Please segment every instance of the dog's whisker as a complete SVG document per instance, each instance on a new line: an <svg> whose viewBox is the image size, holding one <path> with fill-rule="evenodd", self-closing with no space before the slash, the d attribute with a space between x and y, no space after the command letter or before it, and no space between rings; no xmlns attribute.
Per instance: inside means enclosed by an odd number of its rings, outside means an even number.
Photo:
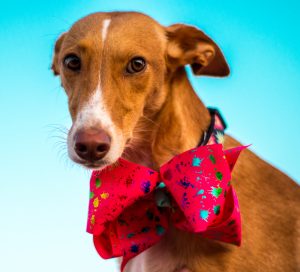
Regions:
<svg viewBox="0 0 300 272"><path fill-rule="evenodd" d="M63 136L57 135L52 135L54 136L49 136L49 139L55 139L63 141L65 144L67 142L67 138Z"/></svg>
<svg viewBox="0 0 300 272"><path fill-rule="evenodd" d="M148 117L144 115L141 116L141 117L150 122L156 126L158 127L159 126L158 123L157 123Z"/></svg>
<svg viewBox="0 0 300 272"><path fill-rule="evenodd" d="M51 129L50 132L57 131L59 132L67 135L68 133L68 129L64 126L57 124L50 124L45 127Z"/></svg>

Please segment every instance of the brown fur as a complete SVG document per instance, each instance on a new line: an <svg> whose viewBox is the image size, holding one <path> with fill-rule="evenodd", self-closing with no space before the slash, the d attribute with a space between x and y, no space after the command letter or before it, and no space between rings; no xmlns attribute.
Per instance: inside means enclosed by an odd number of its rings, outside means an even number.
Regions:
<svg viewBox="0 0 300 272"><path fill-rule="evenodd" d="M73 120L80 109L82 102L86 100L95 86L100 70L104 98L114 122L122 132L128 143L123 153L123 157L154 168L158 167L175 155L196 146L210 122L210 117L206 108L197 96L190 84L183 66L190 63L195 74L218 76L226 76L229 70L221 51L214 42L203 33L195 28L182 25L174 25L166 29L147 16L136 13L98 13L87 17L76 23L67 34L63 35L57 42L53 64L53 69L56 74L60 74L69 99L70 112ZM299 271L299 220L300 192L297 184L281 172L262 160L249 150L245 150L241 156L233 172L233 185L237 192L241 208L243 227L242 247L238 247L200 238L196 235L190 234L174 229L159 243L130 262L125 270L130 272L183 271L190 270L194 272L207 271L282 271ZM140 75L129 77L121 73L124 66L131 57L137 55L143 55L149 63L146 71ZM86 65L81 74L75 75L62 68L61 59L69 52L78 53ZM105 46L103 47L99 30L104 18L113 18ZM229 136L225 137L225 148L236 146L241 144Z"/></svg>

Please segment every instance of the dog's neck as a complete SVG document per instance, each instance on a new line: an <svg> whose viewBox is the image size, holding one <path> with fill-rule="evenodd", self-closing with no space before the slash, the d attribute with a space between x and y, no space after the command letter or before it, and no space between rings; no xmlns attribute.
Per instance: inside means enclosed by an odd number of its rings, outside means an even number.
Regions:
<svg viewBox="0 0 300 272"><path fill-rule="evenodd" d="M145 113L138 124L128 148L126 149L124 157L129 160L156 169L162 164L170 159L177 154L181 153L196 146L209 126L210 122L210 115L208 110L200 100L193 89L188 79L185 69L183 68L173 73L166 80L165 87L166 97L165 101L160 109L154 113L150 111Z"/></svg>

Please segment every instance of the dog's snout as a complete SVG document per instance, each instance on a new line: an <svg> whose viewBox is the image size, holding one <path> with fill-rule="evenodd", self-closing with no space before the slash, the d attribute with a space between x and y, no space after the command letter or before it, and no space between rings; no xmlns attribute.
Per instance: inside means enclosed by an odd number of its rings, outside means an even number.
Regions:
<svg viewBox="0 0 300 272"><path fill-rule="evenodd" d="M81 130L76 133L74 138L75 142L74 148L76 153L80 158L90 162L94 162L99 160L103 158L109 152L111 140L110 137L104 130L96 129L84 129L86 130Z"/></svg>

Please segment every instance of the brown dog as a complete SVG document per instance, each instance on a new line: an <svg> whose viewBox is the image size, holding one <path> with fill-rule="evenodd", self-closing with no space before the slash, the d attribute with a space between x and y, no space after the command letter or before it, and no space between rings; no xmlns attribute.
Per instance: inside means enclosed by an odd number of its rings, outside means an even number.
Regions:
<svg viewBox="0 0 300 272"><path fill-rule="evenodd" d="M73 122L68 138L69 154L72 160L91 169L100 169L115 162L120 156L155 169L175 155L196 146L210 123L210 116L207 109L196 95L187 77L184 66L190 64L195 75L224 76L229 75L229 69L221 51L215 43L201 31L193 27L179 24L165 28L152 19L140 13L124 12L119 13L98 13L85 17L74 24L70 30L59 38L55 47L55 54L52 67L55 74L60 76L69 100L69 108ZM300 193L298 184L248 150L242 154L233 173L233 185L237 192L241 208L243 227L243 239L241 248L209 240L174 229L158 244L133 259L126 267L126 271L134 272L205 271L299 271L300 227L299 219ZM238 142L229 136L225 136L225 148L239 146Z"/></svg>

